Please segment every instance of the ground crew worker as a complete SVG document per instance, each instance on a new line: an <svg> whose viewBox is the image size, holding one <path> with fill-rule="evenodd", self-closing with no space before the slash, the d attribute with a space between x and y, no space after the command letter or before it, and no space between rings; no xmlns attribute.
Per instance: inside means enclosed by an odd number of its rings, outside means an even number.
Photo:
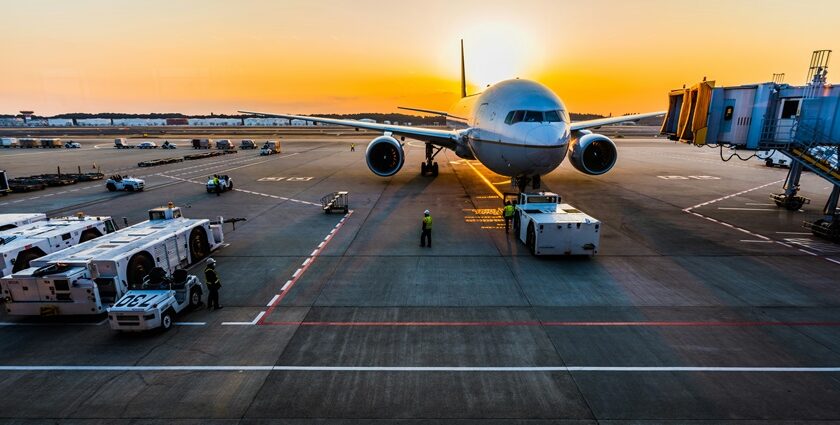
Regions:
<svg viewBox="0 0 840 425"><path fill-rule="evenodd" d="M207 305L209 310L213 310L215 308L216 310L224 308L219 303L219 290L221 287L221 283L215 269L216 260L209 258L206 261L205 274L205 278L208 291L208 298Z"/></svg>
<svg viewBox="0 0 840 425"><path fill-rule="evenodd" d="M432 218L429 210L424 210L424 216L422 220L421 242L420 246L425 248L426 244L426 239L428 239L428 247L431 248L432 244Z"/></svg>
<svg viewBox="0 0 840 425"><path fill-rule="evenodd" d="M350 151L353 152L355 151L355 143L351 143L350 147Z"/></svg>
<svg viewBox="0 0 840 425"><path fill-rule="evenodd" d="M221 187L220 180L218 175L214 175L213 182L215 186L215 191L218 197L219 196L220 196L221 191Z"/></svg>
<svg viewBox="0 0 840 425"><path fill-rule="evenodd" d="M505 201L505 205L503 209L503 216L505 224L505 229L506 233L510 233L509 232L510 223L513 218L515 213L515 209L513 205L512 205L510 201Z"/></svg>

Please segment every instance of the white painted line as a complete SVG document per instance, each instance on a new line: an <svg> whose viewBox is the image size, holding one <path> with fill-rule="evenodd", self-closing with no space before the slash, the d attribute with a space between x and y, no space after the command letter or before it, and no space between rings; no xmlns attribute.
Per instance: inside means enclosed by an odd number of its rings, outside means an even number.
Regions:
<svg viewBox="0 0 840 425"><path fill-rule="evenodd" d="M301 273L301 269L299 267L293 274L293 275L291 276L296 277Z"/></svg>
<svg viewBox="0 0 840 425"><path fill-rule="evenodd" d="M775 242L777 243L787 247L792 248L792 245L778 241Z"/></svg>
<svg viewBox="0 0 840 425"><path fill-rule="evenodd" d="M818 256L818 254L802 249L797 249L800 251L808 254L814 256Z"/></svg>
<svg viewBox="0 0 840 425"><path fill-rule="evenodd" d="M749 211L780 211L779 209L775 208L771 209L753 208L728 207L718 207L719 210L728 210Z"/></svg>
<svg viewBox="0 0 840 425"><path fill-rule="evenodd" d="M251 322L222 322L221 325L226 326L246 326L253 325L253 323Z"/></svg>
<svg viewBox="0 0 840 425"><path fill-rule="evenodd" d="M275 294L273 298L268 302L266 306L269 307L271 307L276 301L280 296L279 294Z"/></svg>
<svg viewBox="0 0 840 425"><path fill-rule="evenodd" d="M740 240L740 242L751 243L773 243L773 241L767 240Z"/></svg>
<svg viewBox="0 0 840 425"><path fill-rule="evenodd" d="M264 316L266 312L265 311L261 311L257 316L251 323L253 325L254 325Z"/></svg>
<svg viewBox="0 0 840 425"><path fill-rule="evenodd" d="M45 327L76 326L99 326L103 325L107 323L107 319L94 323L38 323L16 322L0 322L0 326L34 326L36 327L41 326Z"/></svg>
<svg viewBox="0 0 840 425"><path fill-rule="evenodd" d="M834 263L839 264L840 264L840 261L830 258L826 258L826 260L827 260Z"/></svg>
<svg viewBox="0 0 840 425"><path fill-rule="evenodd" d="M762 206L773 206L776 204L770 203L751 203L747 202L749 203L745 203L745 205Z"/></svg>
<svg viewBox="0 0 840 425"><path fill-rule="evenodd" d="M812 233L810 232L784 232L778 231L774 233L781 234L800 235L812 235Z"/></svg>
<svg viewBox="0 0 840 425"><path fill-rule="evenodd" d="M318 246L319 250L320 248L324 248L322 247L326 244L325 243L323 240Z"/></svg>
<svg viewBox="0 0 840 425"><path fill-rule="evenodd" d="M288 280L285 284L281 289L281 291L285 291L292 283L292 280ZM279 295L280 294L276 295L279 296Z"/></svg>
<svg viewBox="0 0 840 425"><path fill-rule="evenodd" d="M318 252L318 249L314 249L310 255L311 256L316 256ZM319 247L320 249L320 244Z"/></svg>
<svg viewBox="0 0 840 425"><path fill-rule="evenodd" d="M175 322L172 324L179 326L205 326L207 322Z"/></svg>
<svg viewBox="0 0 840 425"><path fill-rule="evenodd" d="M302 263L302 267L305 267L311 262L312 258L310 258L312 257L308 258Z"/></svg>
<svg viewBox="0 0 840 425"><path fill-rule="evenodd" d="M256 365L183 365L179 366L157 365L141 366L125 365L0 365L0 371L19 372L61 371L72 372L94 372L111 371L115 372L152 371L160 372L173 371L211 372L228 371L234 372L253 371L323 372L327 371L340 372L505 372L528 373L559 372L685 372L750 373L840 373L840 367L762 367L666 366L662 367L650 366L494 366L487 367L471 366L329 366Z"/></svg>

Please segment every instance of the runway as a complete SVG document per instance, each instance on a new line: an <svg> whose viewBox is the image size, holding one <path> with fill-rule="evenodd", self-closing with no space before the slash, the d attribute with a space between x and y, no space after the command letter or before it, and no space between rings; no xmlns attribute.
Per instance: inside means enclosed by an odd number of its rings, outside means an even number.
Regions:
<svg viewBox="0 0 840 425"><path fill-rule="evenodd" d="M423 144L406 143L406 167L392 178L375 177L365 166L364 147L372 135L282 134L282 154L262 157L255 151L147 168L136 167L142 160L195 153L180 138L178 151L109 149L114 138L85 138L81 150L0 150L0 164L12 176L101 167L104 172L143 176L148 190L138 193L110 193L97 181L0 198L0 212L109 215L132 224L145 219L148 209L174 201L190 218L242 217L248 220L225 229L226 246L214 253L222 283L222 311L196 310L178 318L178 326L165 333L115 334L101 317L26 319L0 314L0 424L198 424L358 424L370 422L412 424L477 423L532 424L787 423L840 421L840 247L806 234L800 222L818 216L829 192L826 183L809 173L802 176L802 195L813 199L800 213L775 208L767 195L779 191L786 170L765 167L761 161L720 161L718 152L647 137L616 139L620 157L613 171L598 177L585 176L566 164L543 178L543 186L604 223L599 254L593 258L533 258L522 244L504 232L499 194L512 190L503 177L445 151L438 156L440 176L420 177ZM350 214L322 213L319 198L338 190L350 191ZM216 197L200 186L214 173L230 174L236 189ZM418 247L420 217L429 208L435 220L433 249ZM268 136L218 134L216 138L265 140Z"/></svg>

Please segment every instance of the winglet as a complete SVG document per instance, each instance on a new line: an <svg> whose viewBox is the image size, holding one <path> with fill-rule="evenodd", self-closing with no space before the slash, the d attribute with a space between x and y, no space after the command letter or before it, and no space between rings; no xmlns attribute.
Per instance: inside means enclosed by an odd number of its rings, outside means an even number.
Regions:
<svg viewBox="0 0 840 425"><path fill-rule="evenodd" d="M464 54L463 39L461 39L460 43L461 63L460 61L461 67L461 97L463 98L467 96L466 89L465 73Z"/></svg>

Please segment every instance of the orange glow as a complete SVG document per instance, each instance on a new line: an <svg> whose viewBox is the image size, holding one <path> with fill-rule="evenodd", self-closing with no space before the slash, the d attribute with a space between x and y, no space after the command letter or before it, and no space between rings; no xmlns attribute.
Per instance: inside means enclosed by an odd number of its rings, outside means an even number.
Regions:
<svg viewBox="0 0 840 425"><path fill-rule="evenodd" d="M708 77L723 85L768 81L774 72L785 72L789 83L802 84L812 49L840 49L840 26L814 24L810 16L838 16L840 1L814 0L799 4L777 0L706 1L701 5L670 0L612 1L457 1L400 2L372 0L270 1L152 0L137 2L35 0L4 3L0 26L4 41L0 93L0 113L15 113L22 109L33 109L39 114L112 111L137 112L232 113L240 108L295 113L389 112L401 105L445 110L458 98L458 39L465 38L467 73L472 91L501 79L518 77L534 79L554 89L572 111L616 114L664 109L667 91Z"/></svg>

